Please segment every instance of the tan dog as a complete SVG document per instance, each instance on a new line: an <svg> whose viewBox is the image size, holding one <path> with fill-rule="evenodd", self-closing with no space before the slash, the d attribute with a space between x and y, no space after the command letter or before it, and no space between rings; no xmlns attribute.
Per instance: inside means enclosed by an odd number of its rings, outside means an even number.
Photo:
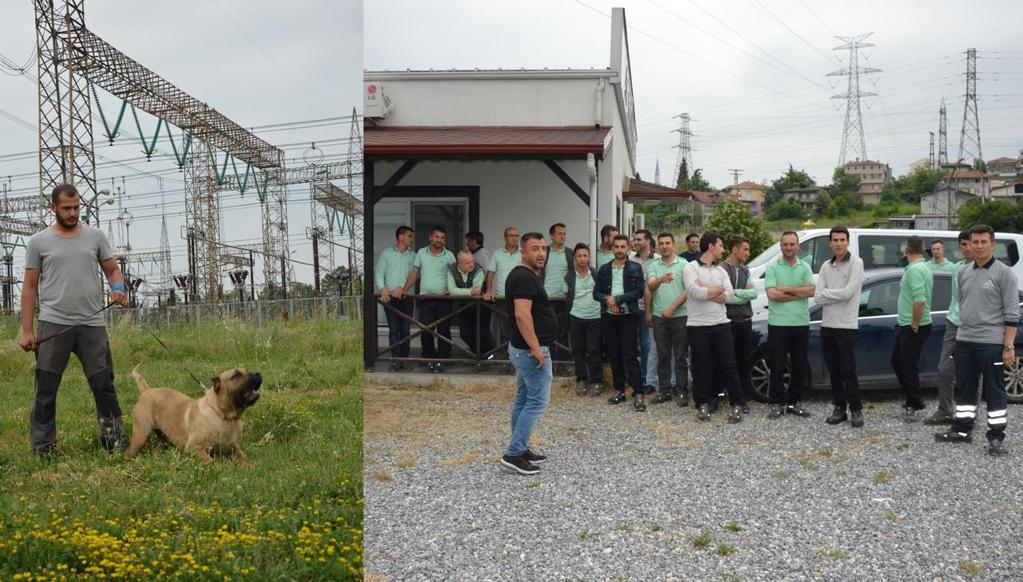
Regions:
<svg viewBox="0 0 1023 582"><path fill-rule="evenodd" d="M131 373L141 393L132 413L133 431L125 458L132 458L142 448L153 431L158 430L174 445L197 456L206 464L213 462L210 452L214 450L231 454L246 464L248 459L237 443L242 427L241 416L245 409L254 404L260 398L261 375L243 368L233 368L212 379L213 385L202 397L194 400L179 392L168 388L151 388L141 374L139 364Z"/></svg>

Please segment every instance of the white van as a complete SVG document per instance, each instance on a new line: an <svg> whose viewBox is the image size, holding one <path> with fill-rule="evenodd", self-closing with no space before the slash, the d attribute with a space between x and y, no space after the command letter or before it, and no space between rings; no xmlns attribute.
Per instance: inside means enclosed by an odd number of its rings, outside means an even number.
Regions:
<svg viewBox="0 0 1023 582"><path fill-rule="evenodd" d="M896 267L904 267L906 263L903 251L908 236L917 236L923 239L926 257L930 259L930 243L937 238L944 242L946 259L956 262L962 259L959 250L958 231L891 229L867 229L849 228L850 238L849 252L863 259L865 270ZM800 243L798 257L810 265L816 278L822 264L833 257L829 242L829 229L813 229L797 232ZM767 266L781 256L780 243L776 243L749 262L750 277L759 293L752 305L755 318L767 316L767 299L764 290L764 278ZM1020 253L1023 248L1023 235L1014 233L999 233L995 235L996 244L994 256L1013 268L1023 290L1023 264L1020 260Z"/></svg>

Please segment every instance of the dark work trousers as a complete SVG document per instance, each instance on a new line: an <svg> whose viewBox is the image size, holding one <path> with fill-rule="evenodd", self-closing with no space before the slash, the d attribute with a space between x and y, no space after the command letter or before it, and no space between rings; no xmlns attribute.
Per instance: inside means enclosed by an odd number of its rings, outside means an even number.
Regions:
<svg viewBox="0 0 1023 582"><path fill-rule="evenodd" d="M471 300L471 305L464 311L458 314L460 336L467 345L470 351L478 356L494 349L493 340L489 330L490 322L490 310L479 304L480 300ZM477 348L477 319L479 320L479 348ZM479 317L477 318L477 308L479 309ZM464 302L457 307L464 307Z"/></svg>
<svg viewBox="0 0 1023 582"><path fill-rule="evenodd" d="M558 298L550 300L550 304L555 312L558 330L555 340L558 343L569 348L567 349L551 345L551 351L556 355L556 359L567 359L572 353L569 344L569 317L564 300Z"/></svg>
<svg viewBox="0 0 1023 582"><path fill-rule="evenodd" d="M921 350L931 332L931 325L923 325L918 328L918 332L914 332L911 326L897 326L890 362L897 379L905 394L905 400L904 407L910 407L920 411L925 408L922 398L919 376L919 362Z"/></svg>
<svg viewBox="0 0 1023 582"><path fill-rule="evenodd" d="M450 314L452 306L452 301L438 299L422 299L419 303L419 321L426 326ZM435 358L446 359L451 357L451 345L437 338L428 332L421 334L422 358ZM451 339L451 318L436 326L436 331L443 337Z"/></svg>
<svg viewBox="0 0 1023 582"><path fill-rule="evenodd" d="M389 333L389 344L393 346L398 342L410 335L411 323L408 319L405 319L385 308L385 312ZM413 316L414 304L414 297L406 296L401 299L396 299L392 298L389 303L390 306L411 317ZM392 357L408 357L410 353L411 342L407 341L399 345L391 348L391 353Z"/></svg>
<svg viewBox="0 0 1023 582"><path fill-rule="evenodd" d="M55 420L57 392L71 353L76 355L81 364L96 404L97 417L101 419L117 419L122 414L114 387L114 371L106 329L102 326L79 326L39 345L36 354L35 387L34 403L30 415L30 439L33 450L42 450L56 444L57 433ZM71 327L43 321L39 326L38 338L45 338Z"/></svg>
<svg viewBox="0 0 1023 582"><path fill-rule="evenodd" d="M800 402L801 394L808 376L808 348L809 326L780 326L768 325L768 341L771 357L770 372L769 399L771 404L796 404ZM791 369L790 384L786 395L784 376L787 359Z"/></svg>
<svg viewBox="0 0 1023 582"><path fill-rule="evenodd" d="M688 337L686 325L687 316L664 318L654 316L653 321L653 337L657 354L657 361L658 391L662 394L674 394L679 395L688 392ZM671 365L674 360L675 366L675 376L678 386L672 386L671 381L672 370Z"/></svg>
<svg viewBox="0 0 1023 582"><path fill-rule="evenodd" d="M602 317L602 326L608 358L612 369L613 385L615 390L624 391L626 382L633 387L633 394L646 393L640 371L638 351L638 332L635 315L631 314L612 315L604 313Z"/></svg>
<svg viewBox="0 0 1023 582"><path fill-rule="evenodd" d="M569 334L575 368L575 376L577 380L583 380L593 383L602 382L601 358L600 347L602 332L602 319L582 319L569 315Z"/></svg>
<svg viewBox="0 0 1023 582"><path fill-rule="evenodd" d="M751 320L746 321L730 322L733 344L733 348L740 385L740 391L744 399L752 393L751 374L752 324Z"/></svg>
<svg viewBox="0 0 1023 582"><path fill-rule="evenodd" d="M687 326L687 333L692 359L694 387L694 400L697 405L709 404L718 394L718 388L723 385L733 406L744 404L744 398L740 391L738 374L736 369L730 323L724 323L713 326Z"/></svg>
<svg viewBox="0 0 1023 582"><path fill-rule="evenodd" d="M1007 396L1004 384L1004 366L1002 360L1002 345L957 341L955 351L957 378L955 413L951 431L969 434L973 430L976 417L978 398L978 375L983 375L983 387L987 405L987 440L1004 441L1007 422Z"/></svg>
<svg viewBox="0 0 1023 582"><path fill-rule="evenodd" d="M834 406L853 411L862 410L862 405L856 368L855 355L855 346L857 330L821 327L823 357L829 372Z"/></svg>

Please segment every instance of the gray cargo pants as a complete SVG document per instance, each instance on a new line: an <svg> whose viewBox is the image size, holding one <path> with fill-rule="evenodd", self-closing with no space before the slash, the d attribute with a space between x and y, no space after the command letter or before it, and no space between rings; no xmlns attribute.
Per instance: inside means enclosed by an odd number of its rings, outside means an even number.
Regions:
<svg viewBox="0 0 1023 582"><path fill-rule="evenodd" d="M55 419L57 392L71 352L78 357L93 394L99 419L118 419L122 414L114 387L114 369L106 329L102 326L79 326L38 346L36 354L35 387L34 403L30 415L30 439L33 450L44 450L55 444L57 435ZM48 322L40 322L37 338L42 339L72 327Z"/></svg>

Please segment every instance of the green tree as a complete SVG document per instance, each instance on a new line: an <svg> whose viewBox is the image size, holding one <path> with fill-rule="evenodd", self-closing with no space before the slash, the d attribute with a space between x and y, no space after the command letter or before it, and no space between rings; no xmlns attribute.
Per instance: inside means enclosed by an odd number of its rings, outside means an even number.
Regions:
<svg viewBox="0 0 1023 582"><path fill-rule="evenodd" d="M863 197L857 192L861 182L857 176L846 173L844 168L839 167L834 170L832 185L828 187L832 200L827 209L826 213L828 217L834 218L847 216L856 210L864 209Z"/></svg>
<svg viewBox="0 0 1023 582"><path fill-rule="evenodd" d="M944 174L943 170L921 167L910 174L898 177L893 181L886 184L882 192L882 203L908 203L919 204L922 195L935 191L939 180Z"/></svg>
<svg viewBox="0 0 1023 582"><path fill-rule="evenodd" d="M768 248L773 242L771 236L762 220L754 217L749 207L745 204L735 201L726 201L716 207L706 223L706 231L716 233L726 238L733 234L739 234L749 239L751 248L751 257L755 257Z"/></svg>
<svg viewBox="0 0 1023 582"><path fill-rule="evenodd" d="M765 209L769 209L773 204L782 200L784 190L796 188L808 188L816 185L815 181L804 170L797 170L790 164L788 170L779 178L773 181L766 192L765 201Z"/></svg>
<svg viewBox="0 0 1023 582"><path fill-rule="evenodd" d="M677 186L677 189L685 191L715 192L717 191L702 175L702 169L696 169L692 176L683 179L680 174L680 179Z"/></svg>
<svg viewBox="0 0 1023 582"><path fill-rule="evenodd" d="M976 225L983 224L989 225L997 231L1019 232L1023 226L1023 206L1000 200L984 201L975 199L961 207L958 212L958 227L962 229L969 228Z"/></svg>
<svg viewBox="0 0 1023 582"><path fill-rule="evenodd" d="M765 218L770 221L794 218L802 218L807 215L801 204L791 199L782 199L771 206L765 213Z"/></svg>
<svg viewBox="0 0 1023 582"><path fill-rule="evenodd" d="M294 299L315 297L315 287L310 284L302 282L291 282L289 285L288 297Z"/></svg>

